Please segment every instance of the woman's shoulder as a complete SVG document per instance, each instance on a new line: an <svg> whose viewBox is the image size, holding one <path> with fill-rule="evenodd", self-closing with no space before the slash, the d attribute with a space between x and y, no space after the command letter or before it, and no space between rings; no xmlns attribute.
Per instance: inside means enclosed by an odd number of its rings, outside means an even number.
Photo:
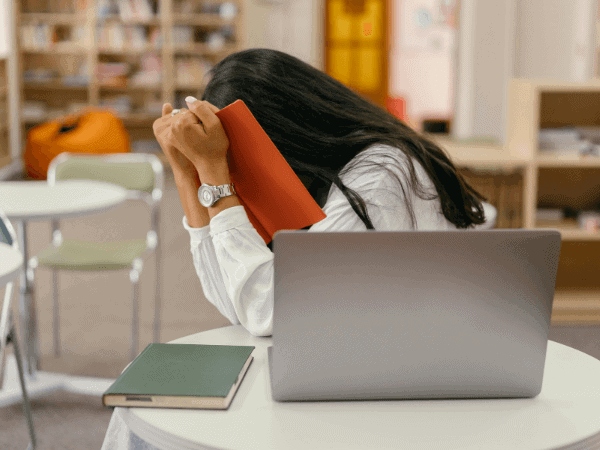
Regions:
<svg viewBox="0 0 600 450"><path fill-rule="evenodd" d="M374 160L390 158L398 159L402 160L406 160L407 157L404 151L399 147L388 144L382 143L375 143L370 145L358 153L353 160L359 161L366 160Z"/></svg>
<svg viewBox="0 0 600 450"><path fill-rule="evenodd" d="M418 173L419 178L422 178L422 168L416 159L412 158L399 147L383 143L376 143L367 147L356 155L341 171L342 174L366 175L370 174L372 177L380 179L391 176L390 170L395 175L402 178L406 177L409 161L412 161L414 166Z"/></svg>

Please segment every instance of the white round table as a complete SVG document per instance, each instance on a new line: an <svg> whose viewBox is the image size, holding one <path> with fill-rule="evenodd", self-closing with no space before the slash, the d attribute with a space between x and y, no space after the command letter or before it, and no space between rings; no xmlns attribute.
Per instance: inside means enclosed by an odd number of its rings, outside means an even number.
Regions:
<svg viewBox="0 0 600 450"><path fill-rule="evenodd" d="M14 279L16 275L21 269L23 261L23 257L21 253L7 244L0 242L0 289L7 283L8 283Z"/></svg>
<svg viewBox="0 0 600 450"><path fill-rule="evenodd" d="M30 181L0 182L0 207L11 221L20 221L43 220L78 216L103 212L123 202L126 198L127 194L125 189L119 186L103 182L87 180L68 180L56 182L55 186L49 186L46 181Z"/></svg>
<svg viewBox="0 0 600 450"><path fill-rule="evenodd" d="M426 400L340 402L292 402L280 403L272 401L266 348L271 344L272 338L251 336L242 326L238 325L203 332L172 341L180 343L256 346L253 361L229 409L225 411L139 408L115 408L103 449L116 447L106 443L110 435L115 436L119 433L112 428L116 416L137 436L160 449L280 449L361 449L459 449L463 450L522 449L600 449L600 361L579 351L549 340L542 391L532 399Z"/></svg>
<svg viewBox="0 0 600 450"><path fill-rule="evenodd" d="M52 187L45 181L22 181L0 182L0 208L11 221L17 230L19 246L23 256L19 295L21 317L20 317L23 334L26 338L23 345L24 365L30 377L35 378L35 372L39 359L37 329L35 315L35 305L31 298L32 288L26 274L28 261L27 230L27 221L37 220L60 219L105 212L127 200L127 190L120 186L104 182L88 180L67 180L58 182Z"/></svg>

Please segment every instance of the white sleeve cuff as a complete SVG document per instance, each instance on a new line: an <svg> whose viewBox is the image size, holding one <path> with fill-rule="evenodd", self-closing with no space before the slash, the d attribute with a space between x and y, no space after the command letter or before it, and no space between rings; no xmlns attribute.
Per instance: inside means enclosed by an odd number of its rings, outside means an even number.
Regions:
<svg viewBox="0 0 600 450"><path fill-rule="evenodd" d="M194 228L189 226L186 215L184 215L182 220L183 226L190 234L191 244L197 244L208 237L210 233L210 227L209 225L199 228Z"/></svg>
<svg viewBox="0 0 600 450"><path fill-rule="evenodd" d="M247 214L243 205L239 205L225 209L213 217L210 222L210 236L217 234L239 227L243 225L248 225L252 226Z"/></svg>

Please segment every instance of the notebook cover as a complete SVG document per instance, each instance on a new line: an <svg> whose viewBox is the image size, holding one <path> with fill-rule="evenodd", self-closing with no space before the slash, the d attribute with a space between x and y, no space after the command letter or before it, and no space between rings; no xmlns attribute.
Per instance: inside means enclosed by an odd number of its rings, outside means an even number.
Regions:
<svg viewBox="0 0 600 450"><path fill-rule="evenodd" d="M240 202L244 207L250 221L267 245L271 242L276 231L284 229L293 230L301 229L323 220L326 216L242 100L237 100L216 113L229 139L228 160L230 175Z"/></svg>
<svg viewBox="0 0 600 450"><path fill-rule="evenodd" d="M133 395L215 397L226 397L255 347L248 346L151 343L143 350L109 388L103 395Z"/></svg>

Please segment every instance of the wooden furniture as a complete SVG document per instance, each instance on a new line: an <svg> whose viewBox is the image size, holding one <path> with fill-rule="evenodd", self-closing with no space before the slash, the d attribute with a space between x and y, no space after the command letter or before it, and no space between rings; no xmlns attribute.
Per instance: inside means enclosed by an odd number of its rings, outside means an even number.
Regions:
<svg viewBox="0 0 600 450"><path fill-rule="evenodd" d="M507 145L503 147L489 142L462 141L446 137L430 136L444 148L460 168L486 172L490 178L511 174L522 178L520 226L529 229L543 227L557 228L561 233L563 242L557 280L552 320L553 324L600 324L600 232L592 232L581 229L573 218L557 223L536 221L536 208L541 207L570 208L574 210L592 209L600 205L600 157L569 157L547 156L538 151L538 133L540 129L570 126L600 126L600 80L593 80L585 84L558 82L547 80L533 80L513 79L509 88ZM489 202L497 207L500 223L503 207L493 200ZM506 228L499 223L499 228Z"/></svg>
<svg viewBox="0 0 600 450"><path fill-rule="evenodd" d="M162 104L169 102L175 107L186 107L183 99L189 95L201 97L208 78L202 76L208 68L229 54L246 48L246 36L243 19L247 0L213 0L209 1L157 0L151 16L128 18L115 13L103 14L100 0L22 0L15 2L17 51L20 78L18 84L22 114L26 102L34 101L47 103L49 111L20 118L20 147L23 148L28 130L35 125L79 110L85 106L107 106L106 101L113 101L112 106L127 128L133 145L136 141L155 141L152 128L153 121L161 115ZM109 82L100 73L106 64L128 63L133 70L142 69L126 76L116 76ZM53 70L57 76L42 82L23 79L25 72L36 69ZM224 16L222 11L198 12L202 4L232 3L237 8L233 17L230 11ZM185 79L185 67L200 67L191 65L194 57L202 57L209 63ZM200 42L204 38L219 31L229 26L228 40ZM47 33L53 42L32 46L31 35ZM131 31L119 46L114 32L120 25ZM111 46L103 45L113 32ZM129 98L130 111L122 107L126 102ZM183 32L178 26L189 26L188 32ZM159 150L158 155L166 165L167 161ZM126 4L127 0L118 0L116 4ZM68 85L64 83L65 77L70 77ZM134 45L134 38L139 45Z"/></svg>
<svg viewBox="0 0 600 450"><path fill-rule="evenodd" d="M183 449L212 448L243 449L328 449L332 448L357 449L397 448L424 449L463 449L499 448L522 449L574 448L589 449L596 448L600 442L600 361L582 352L552 341L548 343L542 390L535 398L499 399L376 401L276 402L272 400L266 347L272 345L272 337L253 337L241 325L215 329L176 339L172 343L255 346L254 359L228 411L116 407L105 437L104 448L128 448L129 430L156 448Z"/></svg>
<svg viewBox="0 0 600 450"><path fill-rule="evenodd" d="M11 157L9 133L9 121L8 86L8 60L4 57L0 56L0 168L7 166L11 161Z"/></svg>

